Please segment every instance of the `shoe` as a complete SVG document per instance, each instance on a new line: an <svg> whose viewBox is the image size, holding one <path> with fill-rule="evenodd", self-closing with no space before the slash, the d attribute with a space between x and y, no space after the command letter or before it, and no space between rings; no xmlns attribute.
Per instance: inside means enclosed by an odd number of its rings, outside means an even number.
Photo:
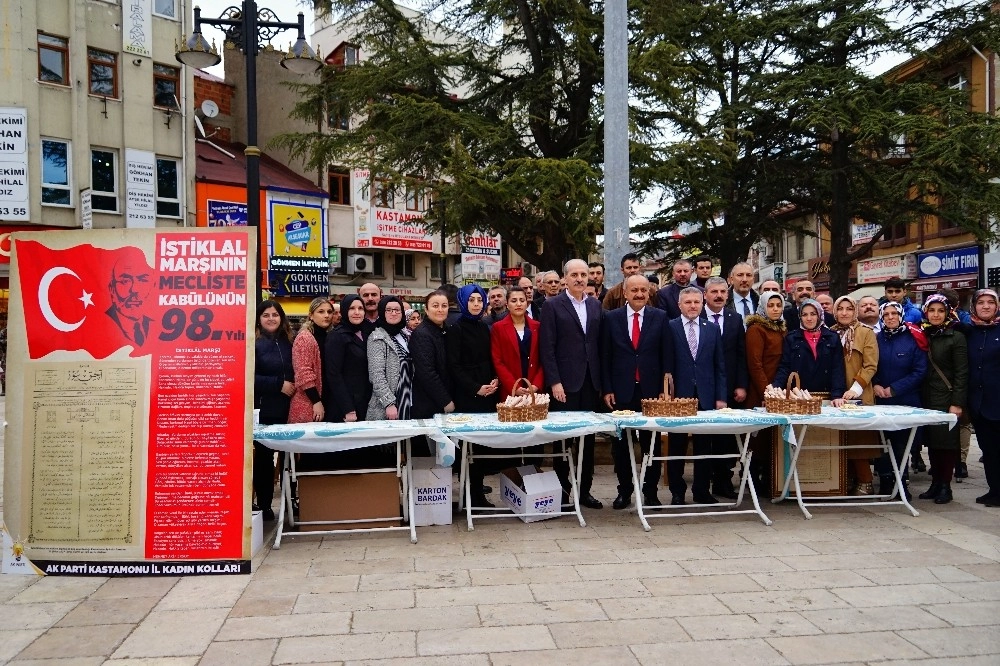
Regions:
<svg viewBox="0 0 1000 666"><path fill-rule="evenodd" d="M930 499L936 499L941 491L943 484L935 482L931 484L931 485L927 491L918 495L919 499L927 500Z"/></svg>
<svg viewBox="0 0 1000 666"><path fill-rule="evenodd" d="M619 494L613 502L612 507L615 510L621 510L625 509L629 507L631 503L631 494L627 495Z"/></svg>
<svg viewBox="0 0 1000 666"><path fill-rule="evenodd" d="M587 493L581 497L580 501L580 505L592 509L603 509L603 504L589 493Z"/></svg>
<svg viewBox="0 0 1000 666"><path fill-rule="evenodd" d="M680 494L673 494L671 500L670 505L676 506L685 505L686 503L684 495Z"/></svg>
<svg viewBox="0 0 1000 666"><path fill-rule="evenodd" d="M493 488L491 486L483 484L482 487L482 492L484 495L488 495L492 493L493 492Z"/></svg>
<svg viewBox="0 0 1000 666"><path fill-rule="evenodd" d="M471 498L471 504L472 508L477 509L483 508L486 509L490 509L495 508L495 505L491 503L484 493L483 495L473 495Z"/></svg>
<svg viewBox="0 0 1000 666"><path fill-rule="evenodd" d="M657 495L655 491L651 493L645 492L643 494L643 504L648 507L652 507L663 506Z"/></svg>
<svg viewBox="0 0 1000 666"><path fill-rule="evenodd" d="M855 496L868 496L873 494L873 485L870 481L866 483L858 483L854 490L848 495Z"/></svg>
<svg viewBox="0 0 1000 666"><path fill-rule="evenodd" d="M995 494L991 493L986 494L976 498L976 503L982 504L988 506L995 506L1000 505L1000 495Z"/></svg>
<svg viewBox="0 0 1000 666"><path fill-rule="evenodd" d="M718 500L710 493L698 493L693 495L693 502L696 504L717 504Z"/></svg>
<svg viewBox="0 0 1000 666"><path fill-rule="evenodd" d="M726 499L735 500L738 496L735 490L731 487L727 488L716 488L712 490L712 495Z"/></svg>
<svg viewBox="0 0 1000 666"><path fill-rule="evenodd" d="M942 483L938 494L934 499L934 504L947 504L953 500L953 494L949 483Z"/></svg>
<svg viewBox="0 0 1000 666"><path fill-rule="evenodd" d="M911 465L913 471L922 473L927 471L927 468L922 458L921 454L918 452L913 455Z"/></svg>
<svg viewBox="0 0 1000 666"><path fill-rule="evenodd" d="M890 474L891 475L879 475L879 493L883 495L890 495L893 490L895 482L894 476Z"/></svg>
<svg viewBox="0 0 1000 666"><path fill-rule="evenodd" d="M274 511L269 508L265 508L267 509L262 510L262 517L263 521L268 522L273 521L276 519Z"/></svg>
<svg viewBox="0 0 1000 666"><path fill-rule="evenodd" d="M956 479L964 479L969 477L968 471L967 464L963 462L960 462L956 464L954 475Z"/></svg>

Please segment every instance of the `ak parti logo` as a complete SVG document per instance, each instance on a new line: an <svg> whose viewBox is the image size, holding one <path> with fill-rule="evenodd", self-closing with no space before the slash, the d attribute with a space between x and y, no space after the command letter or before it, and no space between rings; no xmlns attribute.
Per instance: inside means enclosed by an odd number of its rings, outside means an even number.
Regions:
<svg viewBox="0 0 1000 666"><path fill-rule="evenodd" d="M109 250L86 244L64 249L52 249L36 241L15 241L29 355L31 359L41 358L54 351L86 351L95 359L105 358L124 346L132 346L132 358L149 354L142 349L154 333L151 329L154 320L150 315L155 305L149 298L155 284L155 271L148 264L142 251L132 246Z"/></svg>

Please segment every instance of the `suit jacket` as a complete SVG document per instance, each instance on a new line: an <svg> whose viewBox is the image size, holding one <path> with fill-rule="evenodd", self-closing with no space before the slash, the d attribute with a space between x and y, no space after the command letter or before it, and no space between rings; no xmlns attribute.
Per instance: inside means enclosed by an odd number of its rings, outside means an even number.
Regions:
<svg viewBox="0 0 1000 666"><path fill-rule="evenodd" d="M512 393L514 383L521 377L520 341L510 316L497 321L491 329L491 351L495 370L500 383L499 396L503 400ZM545 378L539 356L539 336L540 326L539 322L526 317L526 324L531 336L529 352L527 380L541 390L545 385Z"/></svg>
<svg viewBox="0 0 1000 666"><path fill-rule="evenodd" d="M329 389L328 404L325 405L326 420L332 422L342 422L347 413L355 411L358 420L365 420L372 393L372 386L369 375L367 340L361 339L344 325L328 333L326 340L326 366L324 370L324 383Z"/></svg>
<svg viewBox="0 0 1000 666"><path fill-rule="evenodd" d="M667 319L665 313L658 309L647 305L644 309L638 349L634 348L630 336L632 310L626 306L607 312L601 330L601 362L602 394L614 393L616 403L628 403L637 398L656 398L663 390L663 382L665 359L672 352L671 339L666 329ZM640 396L634 396L637 368L639 372L639 384Z"/></svg>
<svg viewBox="0 0 1000 666"><path fill-rule="evenodd" d="M730 407L743 407L744 403L736 403L732 397L737 388L747 389L749 384L747 360L746 355L746 337L742 315L731 309L724 307L722 313L722 337L727 383L727 395L726 399ZM712 324L713 319L709 317L709 311L705 309L702 316Z"/></svg>
<svg viewBox="0 0 1000 666"><path fill-rule="evenodd" d="M745 314L740 310L736 310L736 293L734 289L730 289L729 296L726 305L726 307L735 311L742 317ZM760 300L760 295L755 290L751 289L749 293L749 298L751 301L752 305L750 314L755 314Z"/></svg>
<svg viewBox="0 0 1000 666"><path fill-rule="evenodd" d="M709 324L707 320L699 319L699 344L696 358L692 358L684 329L685 321L681 316L668 322L673 352L672 357L667 365L667 372L672 372L676 397L698 397L700 410L713 410L717 401L726 401L727 381L722 337L718 327Z"/></svg>
<svg viewBox="0 0 1000 666"><path fill-rule="evenodd" d="M655 302L656 306L665 311L668 315L668 319L672 320L681 316L679 305L679 299L680 291L689 286L698 287L693 281L687 285L681 286L676 283L670 283L659 290L656 294L656 300L650 302Z"/></svg>
<svg viewBox="0 0 1000 666"><path fill-rule="evenodd" d="M585 333L567 291L546 301L541 316L539 338L539 350L546 380L549 386L561 383L566 392L579 392L584 386L584 380L589 369L593 390L600 391L601 387L599 357L598 353L602 315L601 302L587 297L584 302L587 314L587 329Z"/></svg>
<svg viewBox="0 0 1000 666"><path fill-rule="evenodd" d="M445 331L426 319L411 334L409 345L410 354L413 365L413 402L411 410L411 418L429 418L444 411L445 406L453 400L453 388L447 362Z"/></svg>

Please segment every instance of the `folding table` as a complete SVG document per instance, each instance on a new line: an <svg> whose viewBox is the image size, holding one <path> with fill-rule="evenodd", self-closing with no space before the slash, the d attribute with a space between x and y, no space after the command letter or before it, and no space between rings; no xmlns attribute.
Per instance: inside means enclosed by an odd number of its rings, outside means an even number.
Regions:
<svg viewBox="0 0 1000 666"><path fill-rule="evenodd" d="M902 490L902 470L906 469L917 428L924 425L948 424L950 429L957 424L957 416L945 412L902 406L877 405L848 408L823 407L820 415L787 415L790 424L783 429L783 439L791 454L782 493L771 502L777 503L790 497L790 486L794 484L796 499L805 519L812 518L806 506L884 506L890 504L901 504L915 517L920 513L910 504ZM887 453L891 464L895 483L891 493L875 495L811 497L808 503L803 496L799 479L798 462L801 452L806 448L814 450L838 450L856 448L871 448L871 444L805 445L805 435L809 426L823 427L838 430L879 430L882 453ZM901 464L897 464L885 431L910 429ZM898 494L899 500L892 501Z"/></svg>
<svg viewBox="0 0 1000 666"><path fill-rule="evenodd" d="M583 453L583 438L590 434L614 432L614 423L594 412L550 412L546 420L533 422L500 422L495 414L462 414L436 415L435 420L444 435L452 440L461 440L463 456L460 471L460 505L465 505L468 530L472 532L474 519L500 518L520 516L551 516L576 515L581 526L586 525L579 503L579 463L574 463L572 450L566 447L565 440L577 439L580 461ZM490 459L511 458L510 454L476 454L469 444L476 444L495 449L517 449L561 440L561 450L552 454L552 458L561 458L568 463L572 498L572 510L564 510L564 504L555 512L515 514L512 510L502 507L472 507L469 467L475 459ZM543 453L519 453L518 458L531 459L550 457Z"/></svg>
<svg viewBox="0 0 1000 666"><path fill-rule="evenodd" d="M618 434L624 429L626 434L634 487L636 491L636 510L645 532L651 529L647 519L707 516L725 514L756 514L767 526L773 523L761 509L752 476L749 471L752 453L749 449L749 441L752 434L764 428L788 424L788 419L784 415L762 413L751 410L722 409L724 410L699 411L696 416L684 417L646 417L640 414L629 416L603 415L614 421ZM738 458L742 466L738 495L734 502L713 504L700 504L645 506L643 501L640 482L649 466L671 460L686 460L723 459ZM734 434L738 445L738 453L682 456L654 455L654 445L644 456L637 472L634 451L634 430L648 430L655 433L714 434ZM748 488L754 509L741 510L736 508L742 503L744 494ZM714 511L690 512L688 508L710 508Z"/></svg>
<svg viewBox="0 0 1000 666"><path fill-rule="evenodd" d="M318 536L384 531L409 530L411 543L417 543L416 529L410 517L415 507L411 481L412 475L410 438L423 435L435 442L435 453L438 464L449 466L454 463L455 449L451 441L443 436L431 419L415 420L402 420L366 421L351 423L319 423L255 426L253 439L271 449L285 452L281 483L281 502L278 514L278 528L273 548L279 549L283 536L301 535ZM410 525L300 532L285 532L285 524L293 528L296 524L293 512L292 481L299 476L324 476L344 474L362 474L394 471L401 482L403 502L403 518ZM293 453L314 453L339 452L394 443L396 450L396 467L362 469L296 472ZM388 522L399 518L366 518L355 520L298 522L304 525L326 525L381 522Z"/></svg>

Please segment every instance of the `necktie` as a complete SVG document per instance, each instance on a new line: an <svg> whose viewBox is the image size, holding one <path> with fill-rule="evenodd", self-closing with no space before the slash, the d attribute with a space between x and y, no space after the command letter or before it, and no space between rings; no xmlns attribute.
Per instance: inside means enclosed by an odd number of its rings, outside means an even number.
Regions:
<svg viewBox="0 0 1000 666"><path fill-rule="evenodd" d="M632 342L634 350L638 348L640 336L640 326L639 315L638 311L633 313L632 334ZM639 369L637 364L635 374L635 379L637 383L639 380Z"/></svg>
<svg viewBox="0 0 1000 666"><path fill-rule="evenodd" d="M695 323L693 319L688 322L687 339L688 345L693 359L697 358L698 344L695 328Z"/></svg>
<svg viewBox="0 0 1000 666"><path fill-rule="evenodd" d="M713 312L714 322L718 327L719 325L720 319L720 315L718 314L714 314ZM720 325L720 329L721 331L721 327Z"/></svg>
<svg viewBox="0 0 1000 666"><path fill-rule="evenodd" d="M751 313L750 304L750 300L747 298L743 298L743 315L748 317Z"/></svg>

